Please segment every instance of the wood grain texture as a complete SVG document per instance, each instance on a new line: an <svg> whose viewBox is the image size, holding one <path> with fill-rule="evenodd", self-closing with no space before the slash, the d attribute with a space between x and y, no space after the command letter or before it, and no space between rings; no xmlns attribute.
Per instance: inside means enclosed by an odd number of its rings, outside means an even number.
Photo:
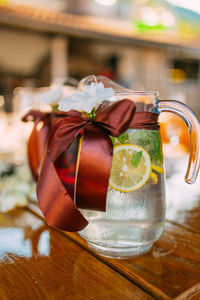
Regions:
<svg viewBox="0 0 200 300"><path fill-rule="evenodd" d="M51 299L111 299L153 299L148 295L131 282L127 280L109 267L62 234L48 227L38 218L26 211L19 209L11 214L7 215L0 214L0 299L5 300L10 299L14 300Z"/></svg>
<svg viewBox="0 0 200 300"><path fill-rule="evenodd" d="M200 237L198 234L194 234L177 226L167 223L163 234L159 241L155 243L151 251L145 255L141 257L125 260L119 260L109 259L101 257L101 259L118 271L131 279L144 289L155 296L164 299L170 297L174 299L184 292L187 296L187 290L191 295L193 290L196 291L196 287L194 286L200 284ZM86 247L87 247L86 243L79 236L69 233L65 233Z"/></svg>
<svg viewBox="0 0 200 300"><path fill-rule="evenodd" d="M180 226L166 222L164 232L160 239L154 245L151 251L144 256L132 259L124 260L117 260L101 257L94 253L93 254L119 272L156 297L163 299L175 298L179 296L187 299L198 292L197 287L199 288L200 282L200 235L185 229ZM71 233L65 233L69 237L87 249L88 249L87 243L77 234ZM36 206L31 208L39 217L40 213Z"/></svg>
<svg viewBox="0 0 200 300"><path fill-rule="evenodd" d="M198 284L189 289L181 294L177 297L176 296L175 300L199 300L200 298L200 283L198 283Z"/></svg>

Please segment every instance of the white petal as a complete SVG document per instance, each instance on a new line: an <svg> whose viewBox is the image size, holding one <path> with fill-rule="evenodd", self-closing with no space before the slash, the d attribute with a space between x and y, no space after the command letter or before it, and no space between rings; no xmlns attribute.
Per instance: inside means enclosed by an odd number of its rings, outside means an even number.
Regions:
<svg viewBox="0 0 200 300"><path fill-rule="evenodd" d="M83 90L81 92L72 94L71 97L66 98L62 98L60 102L59 103L59 110L64 111L68 111L72 109L74 109L80 111L84 111L89 113L91 112L93 108L97 107L102 101L107 100L113 95L114 95L114 92L112 88L104 88L104 87L103 83L92 83L89 85L85 86Z"/></svg>
<svg viewBox="0 0 200 300"><path fill-rule="evenodd" d="M48 104L57 104L62 97L63 97L62 89L63 88L60 87L56 88L50 89L39 94L38 95L38 99L40 102L44 102Z"/></svg>

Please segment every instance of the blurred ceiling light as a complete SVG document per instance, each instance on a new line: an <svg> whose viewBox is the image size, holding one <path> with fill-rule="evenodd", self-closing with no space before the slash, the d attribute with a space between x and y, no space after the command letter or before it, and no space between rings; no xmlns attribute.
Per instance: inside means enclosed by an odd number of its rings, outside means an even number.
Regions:
<svg viewBox="0 0 200 300"><path fill-rule="evenodd" d="M200 1L196 0L168 0L166 1L175 6L176 6L191 10L195 12L200 13Z"/></svg>
<svg viewBox="0 0 200 300"><path fill-rule="evenodd" d="M96 3L107 6L111 6L115 4L116 4L117 0L94 0Z"/></svg>
<svg viewBox="0 0 200 300"><path fill-rule="evenodd" d="M159 17L159 19L161 23L162 24L167 27L171 27L176 24L176 19L174 15L169 11L162 7L158 7L157 9L156 7L156 11Z"/></svg>
<svg viewBox="0 0 200 300"><path fill-rule="evenodd" d="M173 14L169 12L166 12L162 14L160 18L161 19L161 23L165 26L170 27L174 25L175 25L176 20Z"/></svg>
<svg viewBox="0 0 200 300"><path fill-rule="evenodd" d="M1 94L0 97L0 107L2 107L4 105L5 101L3 96Z"/></svg>
<svg viewBox="0 0 200 300"><path fill-rule="evenodd" d="M159 22L157 14L155 10L151 7L146 6L141 8L140 13L142 20L146 25L151 26L156 26L158 23Z"/></svg>

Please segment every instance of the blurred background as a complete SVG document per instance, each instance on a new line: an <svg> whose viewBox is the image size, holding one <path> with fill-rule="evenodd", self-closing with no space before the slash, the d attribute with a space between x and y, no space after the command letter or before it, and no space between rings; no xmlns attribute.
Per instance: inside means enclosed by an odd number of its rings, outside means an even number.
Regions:
<svg viewBox="0 0 200 300"><path fill-rule="evenodd" d="M154 90L159 91L161 98L178 99L188 104L196 113L200 113L199 95L200 81L199 63L200 59L200 4L195 0L87 0L0 0L0 105L2 110L9 112L13 110L13 93L17 87L26 87L30 88L48 86L57 79L70 76L78 80L90 74L103 74L124 85L135 90Z"/></svg>
<svg viewBox="0 0 200 300"><path fill-rule="evenodd" d="M41 101L41 92L50 90L54 87L67 87L62 91L65 95L70 93L76 85L78 80L90 74L104 75L126 87L136 90L149 90L158 91L161 99L173 99L181 101L190 106L199 117L200 113L200 104L199 99L200 79L200 4L197 0L71 0L0 0L0 132L1 140L0 147L1 165L0 174L12 173L13 166L10 161L21 167L26 155L25 143L33 125L19 123L19 118L27 107L41 108L41 102L44 102L42 108L49 109L44 99L50 95L43 92ZM162 137L165 144L165 155L171 157L187 157L189 151L188 136L185 124L180 120L168 114L162 115L161 122L166 121L162 127ZM167 174L175 170L174 164L169 161L167 168ZM58 97L58 89L51 97ZM14 200L10 199L11 207Z"/></svg>

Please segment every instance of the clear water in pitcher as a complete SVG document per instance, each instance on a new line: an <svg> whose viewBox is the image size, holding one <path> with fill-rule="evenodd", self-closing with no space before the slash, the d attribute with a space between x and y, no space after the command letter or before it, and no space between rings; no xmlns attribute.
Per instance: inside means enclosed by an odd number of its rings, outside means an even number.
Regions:
<svg viewBox="0 0 200 300"><path fill-rule="evenodd" d="M153 242L159 238L163 230L165 214L165 199L164 182L163 159L161 139L159 130L130 129L118 138L111 137L114 147L113 161L108 190L106 206L106 212L93 211L89 210L80 210L89 222L89 225L79 233L88 243L90 247L100 254L110 257L121 258L132 257L146 253L152 246Z"/></svg>

